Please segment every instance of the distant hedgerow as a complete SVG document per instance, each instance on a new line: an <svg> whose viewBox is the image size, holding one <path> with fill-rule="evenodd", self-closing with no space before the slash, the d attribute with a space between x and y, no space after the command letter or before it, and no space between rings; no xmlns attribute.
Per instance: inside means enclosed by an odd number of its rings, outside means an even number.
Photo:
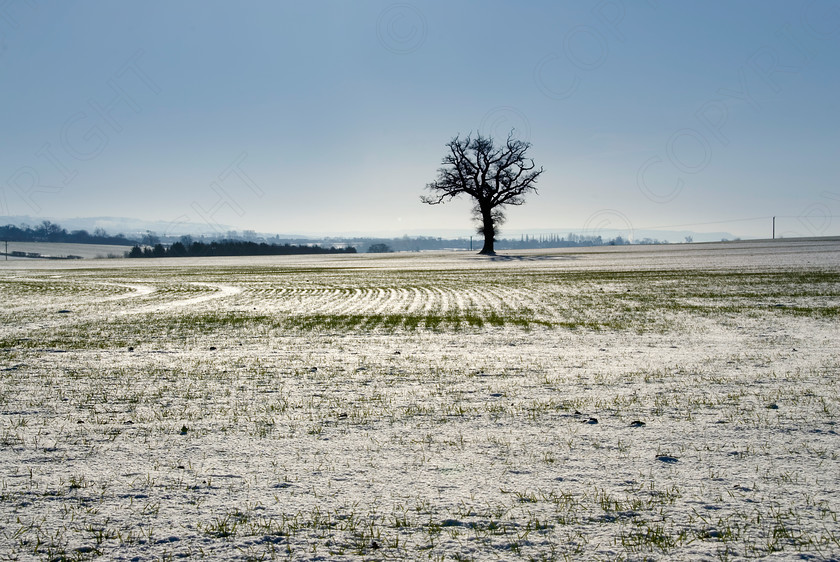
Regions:
<svg viewBox="0 0 840 562"><path fill-rule="evenodd" d="M149 257L198 257L231 256L286 255L319 254L356 253L355 247L338 248L332 247L326 248L316 245L302 245L257 243L248 241L223 240L208 243L196 242L186 245L181 242L176 242L168 247L158 244L151 247L147 246L142 248L137 244L125 255L130 258Z"/></svg>

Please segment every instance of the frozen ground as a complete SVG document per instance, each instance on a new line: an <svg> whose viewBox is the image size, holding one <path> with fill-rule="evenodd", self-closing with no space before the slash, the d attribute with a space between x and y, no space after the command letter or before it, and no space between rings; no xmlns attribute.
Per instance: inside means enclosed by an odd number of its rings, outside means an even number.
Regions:
<svg viewBox="0 0 840 562"><path fill-rule="evenodd" d="M17 261L0 267L0 559L146 559L192 557L235 559L434 559L707 560L771 556L780 559L840 559L840 427L840 241L814 240L531 252L492 258L455 254L184 260Z"/></svg>

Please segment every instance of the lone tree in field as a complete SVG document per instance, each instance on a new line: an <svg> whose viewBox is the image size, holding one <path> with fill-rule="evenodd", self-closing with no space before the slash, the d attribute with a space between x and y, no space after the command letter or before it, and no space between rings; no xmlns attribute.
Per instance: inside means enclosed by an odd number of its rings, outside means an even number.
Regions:
<svg viewBox="0 0 840 562"><path fill-rule="evenodd" d="M505 219L504 207L508 205L517 206L525 203L525 195L531 192L538 193L535 185L538 178L544 171L542 167L537 170L533 160L524 156L531 145L527 142L515 139L512 132L502 146L495 146L492 138L482 136L479 132L473 139L470 135L463 139L457 136L448 143L449 153L445 155L436 180L425 186L432 194L420 197L422 202L432 205L440 204L466 193L474 199L473 215L479 225L477 233L484 236L484 245L479 254L494 255L494 244L498 230Z"/></svg>

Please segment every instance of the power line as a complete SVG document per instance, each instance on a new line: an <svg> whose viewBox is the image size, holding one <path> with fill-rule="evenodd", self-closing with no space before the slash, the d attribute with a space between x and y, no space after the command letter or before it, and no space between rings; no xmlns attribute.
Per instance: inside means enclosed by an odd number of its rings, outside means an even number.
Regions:
<svg viewBox="0 0 840 562"><path fill-rule="evenodd" d="M741 222L773 220L774 216L765 216L763 217L757 217L705 222L692 223L676 225L653 226L639 227L631 227L635 230L652 230L672 228L684 228L698 226L705 226L719 224L725 224ZM800 215L775 215L775 218L804 218ZM821 217L828 218L840 218L838 215L820 215Z"/></svg>
<svg viewBox="0 0 840 562"><path fill-rule="evenodd" d="M676 225L653 226L643 227L633 227L634 230L650 230L670 228L683 228L697 226L704 226L718 224L725 224L735 222L742 222L764 220L768 220L772 218L768 216L769 217L760 217L736 219L721 221L716 221L692 223Z"/></svg>

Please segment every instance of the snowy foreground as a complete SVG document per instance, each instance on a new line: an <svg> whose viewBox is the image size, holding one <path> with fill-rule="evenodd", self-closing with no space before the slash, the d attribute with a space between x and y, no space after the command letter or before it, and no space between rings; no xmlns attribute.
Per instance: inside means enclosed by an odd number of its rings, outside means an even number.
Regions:
<svg viewBox="0 0 840 562"><path fill-rule="evenodd" d="M203 260L0 261L0 559L155 559L172 558L333 560L378 559L712 560L769 556L781 559L840 559L840 240L816 240L617 248L531 253L486 258L468 254L373 255Z"/></svg>

